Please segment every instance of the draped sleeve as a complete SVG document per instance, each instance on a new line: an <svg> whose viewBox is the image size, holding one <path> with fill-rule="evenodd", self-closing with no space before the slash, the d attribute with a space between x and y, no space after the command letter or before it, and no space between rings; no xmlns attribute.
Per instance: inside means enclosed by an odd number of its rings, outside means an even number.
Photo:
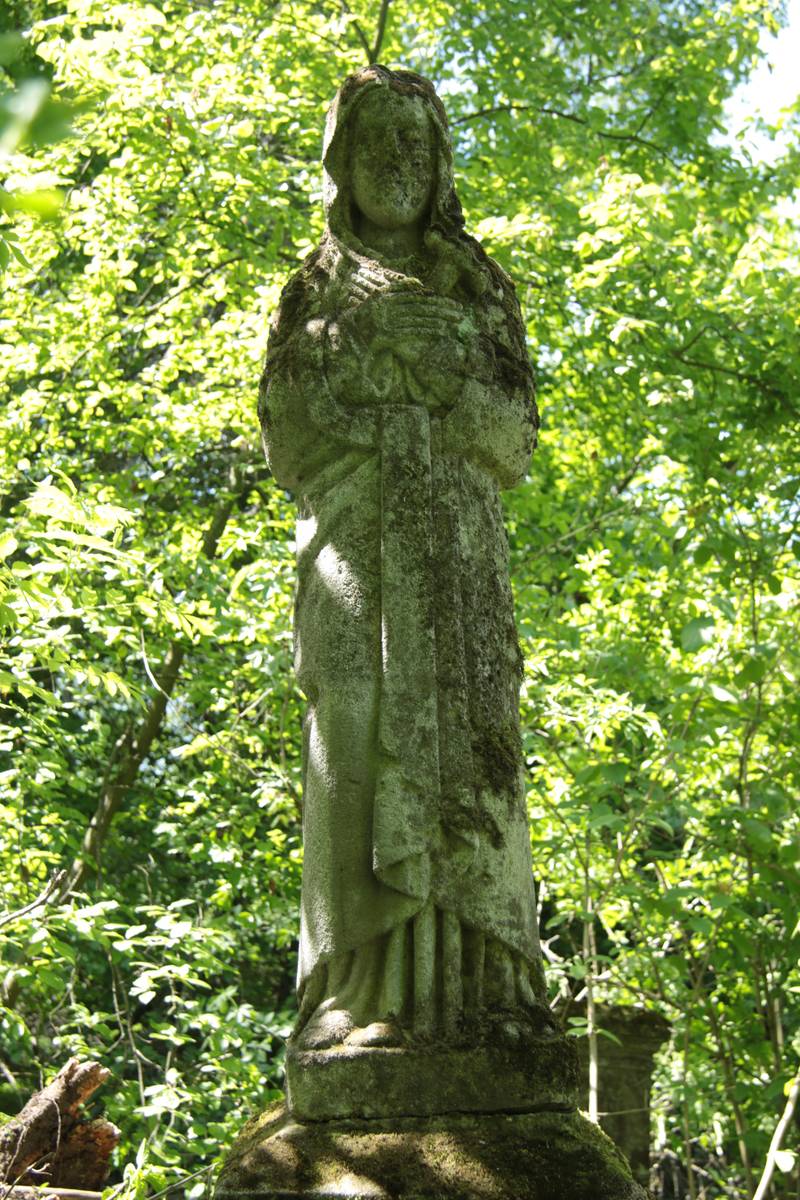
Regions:
<svg viewBox="0 0 800 1200"><path fill-rule="evenodd" d="M376 410L367 408L346 408L332 392L327 376L324 347L330 333L330 320L323 316L323 288L331 284L319 273L304 267L286 286L270 330L266 358L260 386L259 415L267 461L277 482L288 490L298 494L306 493L320 473L350 451L374 452L378 445L379 427Z"/></svg>
<svg viewBox="0 0 800 1200"><path fill-rule="evenodd" d="M491 474L500 488L512 488L525 476L536 441L538 414L535 402L533 374L528 358L520 309L510 281L504 280L481 307L479 331L474 340L466 377L459 402L443 420L443 450L477 464Z"/></svg>

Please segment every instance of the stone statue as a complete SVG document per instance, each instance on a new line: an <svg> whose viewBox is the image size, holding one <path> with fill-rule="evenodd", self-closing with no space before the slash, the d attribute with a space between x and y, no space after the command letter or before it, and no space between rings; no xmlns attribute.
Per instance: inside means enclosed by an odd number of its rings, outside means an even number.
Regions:
<svg viewBox="0 0 800 1200"><path fill-rule="evenodd" d="M466 1029L484 1012L504 1013L511 1038L526 1019L546 1023L518 723L520 666L499 493L525 475L538 422L519 306L509 278L464 231L444 110L428 80L410 72L371 67L347 80L329 114L323 158L327 228L321 244L286 287L271 333L263 381L261 417L268 458L276 480L298 497L296 670L308 700L304 747L304 866L297 1044L309 1050L340 1044L389 1046Z"/></svg>
<svg viewBox="0 0 800 1200"><path fill-rule="evenodd" d="M519 307L508 277L463 230L444 110L429 82L414 73L371 66L346 80L330 110L323 154L326 231L320 245L285 288L270 336L261 396L261 423L272 472L297 499L296 673L308 700L304 739L304 868L299 973L299 1018L287 1050L287 1100L247 1124L229 1153L216 1187L216 1200L321 1200L646 1200L613 1144L575 1109L578 1077L574 1041L559 1034L545 1000L523 782L518 709L521 664L514 622L499 491L523 477L535 439L536 408Z"/></svg>

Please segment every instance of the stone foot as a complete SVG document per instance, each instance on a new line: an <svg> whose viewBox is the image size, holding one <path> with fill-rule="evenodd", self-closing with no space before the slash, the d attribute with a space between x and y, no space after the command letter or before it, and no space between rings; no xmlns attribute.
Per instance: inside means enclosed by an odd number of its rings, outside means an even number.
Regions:
<svg viewBox="0 0 800 1200"><path fill-rule="evenodd" d="M363 1028L354 1029L346 1038L345 1044L349 1046L372 1047L399 1047L406 1044L406 1040L399 1026L390 1021L374 1022Z"/></svg>
<svg viewBox="0 0 800 1200"><path fill-rule="evenodd" d="M297 1039L297 1048L303 1050L323 1050L344 1043L354 1028L354 1022L350 1012L344 1009L330 1009L316 1012Z"/></svg>

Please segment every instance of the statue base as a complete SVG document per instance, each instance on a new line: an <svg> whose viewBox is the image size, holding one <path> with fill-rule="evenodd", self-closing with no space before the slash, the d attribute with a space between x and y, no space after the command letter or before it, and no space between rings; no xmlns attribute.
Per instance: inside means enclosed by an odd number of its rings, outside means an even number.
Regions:
<svg viewBox="0 0 800 1200"><path fill-rule="evenodd" d="M225 1160L215 1191L215 1200L414 1200L647 1200L648 1193L633 1181L628 1164L607 1136L577 1112L494 1113L299 1123L281 1104L248 1122Z"/></svg>
<svg viewBox="0 0 800 1200"><path fill-rule="evenodd" d="M468 1047L419 1044L394 1048L339 1045L326 1050L303 1050L289 1042L286 1065L287 1099L290 1111L297 1120L307 1121L440 1115L450 1113L532 1112L539 1110L574 1110L578 1102L578 1060L574 1041L560 1036L545 1038L528 1038L515 1045L492 1040Z"/></svg>

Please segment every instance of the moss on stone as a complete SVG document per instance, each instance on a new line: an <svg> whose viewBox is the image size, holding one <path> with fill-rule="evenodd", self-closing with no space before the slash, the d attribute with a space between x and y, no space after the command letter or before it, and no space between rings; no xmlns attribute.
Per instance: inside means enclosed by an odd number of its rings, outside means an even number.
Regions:
<svg viewBox="0 0 800 1200"><path fill-rule="evenodd" d="M392 1121L296 1123L275 1106L246 1126L227 1158L217 1188L217 1200L235 1200L257 1196L263 1200L294 1197L318 1200L347 1196L352 1200L646 1200L646 1193L633 1180L625 1159L602 1131L579 1114L553 1113L396 1119Z"/></svg>

